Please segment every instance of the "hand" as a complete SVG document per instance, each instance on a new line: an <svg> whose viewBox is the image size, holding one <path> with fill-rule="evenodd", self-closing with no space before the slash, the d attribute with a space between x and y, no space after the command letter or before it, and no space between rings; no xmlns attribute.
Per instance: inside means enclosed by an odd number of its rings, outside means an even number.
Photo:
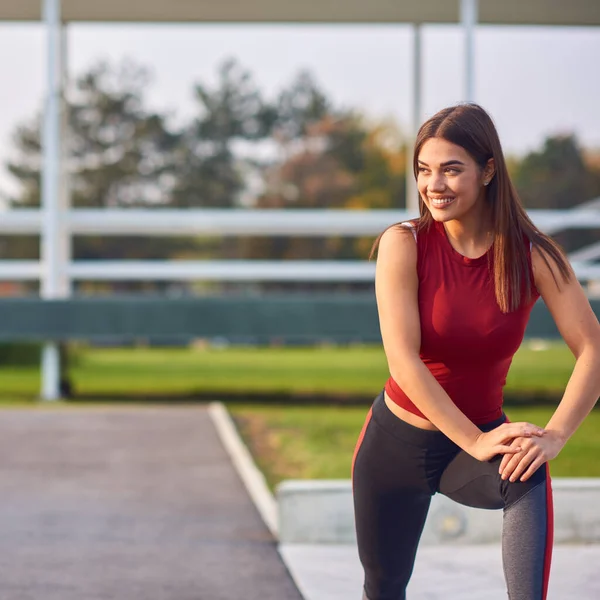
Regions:
<svg viewBox="0 0 600 600"><path fill-rule="evenodd" d="M509 478L512 483L519 479L524 482L531 477L536 471L541 466L546 462L556 457L564 446L565 442L564 438L554 431L546 431L545 435L541 438L515 438L511 444L511 447L519 447L521 451L511 454L505 454L501 462L499 469L501 478L505 480Z"/></svg>
<svg viewBox="0 0 600 600"><path fill-rule="evenodd" d="M487 461L500 454L513 455L521 451L521 444L511 444L515 438L523 438L528 439L534 436L540 437L544 435L545 430L535 425L524 422L517 423L504 423L491 431L479 434L471 447L468 451L472 456L481 461Z"/></svg>

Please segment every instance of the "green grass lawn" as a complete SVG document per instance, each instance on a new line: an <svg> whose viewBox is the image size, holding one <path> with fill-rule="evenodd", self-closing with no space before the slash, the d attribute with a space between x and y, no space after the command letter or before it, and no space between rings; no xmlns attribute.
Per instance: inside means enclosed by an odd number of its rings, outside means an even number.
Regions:
<svg viewBox="0 0 600 600"><path fill-rule="evenodd" d="M104 402L121 395L142 400L153 396L176 399L200 393L205 397L213 392L260 394L329 394L362 396L366 399L373 398L382 387L388 375L383 351L379 346L356 347L267 348L195 348L159 349L155 348L123 349L78 348L69 371L77 397ZM285 478L347 478L354 446L368 406L266 406L231 403L231 408L249 445L271 486ZM526 342L515 356L508 378L506 394L560 398L575 361L563 343L543 345ZM600 476L600 464L595 461L600 449L600 410L591 415L554 463L553 473L558 476ZM40 385L39 369L5 366L0 371L0 402L7 406L16 404L35 407ZM542 425L549 419L551 407L507 407L511 420L529 420Z"/></svg>
<svg viewBox="0 0 600 600"><path fill-rule="evenodd" d="M76 394L101 397L113 395L189 395L212 392L363 395L371 398L381 389L388 375L386 362L381 346L358 346L351 347L271 348L234 348L224 349L160 348L78 349L74 363L69 371ZM515 357L509 376L506 389L507 394L547 394L559 396L567 381L574 361L564 344L554 343L544 350L534 350L526 343ZM5 366L0 371L0 399L14 398L31 399L37 395L40 387L38 367L21 368Z"/></svg>
<svg viewBox="0 0 600 600"><path fill-rule="evenodd" d="M289 407L243 406L229 407L244 439L251 451L271 488L284 479L294 478L307 479L346 479L350 477L350 466L355 444L368 411L367 407ZM600 461L596 460L600 453L600 412L595 411L586 420L551 465L551 474L556 477L600 477ZM512 421L528 421L544 426L549 419L553 409L547 407L533 408L514 407L506 409L507 414Z"/></svg>

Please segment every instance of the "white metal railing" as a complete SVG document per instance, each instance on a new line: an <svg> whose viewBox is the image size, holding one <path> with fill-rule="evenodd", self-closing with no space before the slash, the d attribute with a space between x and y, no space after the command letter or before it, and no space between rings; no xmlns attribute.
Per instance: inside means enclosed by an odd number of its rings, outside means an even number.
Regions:
<svg viewBox="0 0 600 600"><path fill-rule="evenodd" d="M60 224L73 235L149 235L154 236L229 235L243 236L276 235L329 236L334 235L371 235L376 234L392 223L409 218L407 211L374 210L370 211L336 210L262 210L225 209L155 210L138 209L106 210L77 209L64 212ZM0 213L0 233L5 235L40 234L43 218L41 211L21 209Z"/></svg>
<svg viewBox="0 0 600 600"><path fill-rule="evenodd" d="M216 281L241 282L262 281L333 282L366 282L374 280L375 264L365 261L294 261L191 261L75 261L66 266L66 273L71 280L80 281ZM42 265L36 261L2 261L0 265L0 280L27 281L38 281L42 275ZM577 278L583 281L600 280L600 264L590 264L579 262L572 262Z"/></svg>
<svg viewBox="0 0 600 600"><path fill-rule="evenodd" d="M600 242L597 242L581 249L573 252L569 256L570 260L574 262L577 261L589 261L594 260L600 257Z"/></svg>
<svg viewBox="0 0 600 600"><path fill-rule="evenodd" d="M250 236L255 235L349 236L377 234L390 224L416 216L416 213L403 210L317 210L288 209L284 210L206 209L172 210L121 209L76 209L64 212L60 223L73 235L155 235L159 236L226 235ZM569 228L600 228L600 209L546 210L527 211L537 227L549 234ZM19 209L0 212L0 234L9 235L37 234L41 231L43 215L39 210Z"/></svg>
<svg viewBox="0 0 600 600"><path fill-rule="evenodd" d="M112 235L185 236L201 235L236 236L345 236L376 235L392 223L414 217L416 213L403 210L261 210L205 209L179 211L171 210L99 210L77 209L64 212L61 222L67 235ZM288 261L230 260L185 261L165 260L141 261L103 261L71 261L61 266L60 271L72 280L145 280L278 281L371 281L374 275L374 265L366 261L350 261L292 260ZM532 210L528 212L538 228L549 233L569 228L600 228L600 210L588 208L569 210ZM40 234L43 219L41 211L23 209L0 212L0 235ZM39 261L0 261L0 280L39 280L43 275L44 265ZM600 243L575 252L570 256L577 276L582 280L600 279L600 265L588 262L600 256Z"/></svg>
<svg viewBox="0 0 600 600"><path fill-rule="evenodd" d="M0 280L20 281L35 280L39 280L42 275L42 263L37 261L15 260L9 260L5 261L0 261Z"/></svg>
<svg viewBox="0 0 600 600"><path fill-rule="evenodd" d="M364 261L258 261L242 261L228 260L226 261L138 261L78 261L68 266L68 275L75 280L174 280L245 281L325 281L333 282L356 281L370 281L374 279L375 264Z"/></svg>
<svg viewBox="0 0 600 600"><path fill-rule="evenodd" d="M209 209L180 211L170 210L99 210L77 209L64 212L60 221L68 235L112 235L187 236L197 235L242 236L262 235L307 236L374 236L391 224L415 216L415 212L386 210L357 211L349 210L259 210ZM374 265L366 261L350 261L292 260L288 261L234 260L181 261L177 260L126 261L70 261L59 269L71 280L151 280L270 281L371 281L374 275ZM556 210L532 210L528 212L538 228L549 233L569 228L600 228L600 209ZM0 235L40 234L43 219L41 211L23 209L0 212ZM45 265L37 261L0 261L0 280L40 280ZM600 279L600 265L589 262L600 255L600 243L572 253L571 259L577 276L582 280Z"/></svg>

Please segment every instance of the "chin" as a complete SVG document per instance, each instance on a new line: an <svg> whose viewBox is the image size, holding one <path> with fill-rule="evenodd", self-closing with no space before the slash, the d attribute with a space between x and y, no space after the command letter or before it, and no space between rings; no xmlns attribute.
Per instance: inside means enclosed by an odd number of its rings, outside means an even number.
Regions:
<svg viewBox="0 0 600 600"><path fill-rule="evenodd" d="M427 207L434 221L444 223L456 219L455 211L445 210L435 210L437 209L432 210L428 207Z"/></svg>

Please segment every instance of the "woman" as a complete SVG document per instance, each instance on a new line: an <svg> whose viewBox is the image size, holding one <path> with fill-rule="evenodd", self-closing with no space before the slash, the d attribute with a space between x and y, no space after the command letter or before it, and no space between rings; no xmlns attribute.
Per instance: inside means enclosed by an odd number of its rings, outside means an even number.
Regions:
<svg viewBox="0 0 600 600"><path fill-rule="evenodd" d="M552 500L547 462L555 457L591 410L600 394L600 326L561 249L530 222L510 181L497 133L488 113L473 103L444 109L423 124L417 136L414 155L414 170L420 196L420 219L389 227L377 241L376 294L383 342L391 377L371 408L357 444L352 467L356 525L359 553L365 572L364 598L368 600L403 600L432 495L437 491L467 506L504 510L502 547L506 582L510 600L541 600L546 598L552 547ZM531 308L540 295L577 360L561 403L544 429L529 423L508 423L502 409L502 389L513 356L521 343Z"/></svg>

